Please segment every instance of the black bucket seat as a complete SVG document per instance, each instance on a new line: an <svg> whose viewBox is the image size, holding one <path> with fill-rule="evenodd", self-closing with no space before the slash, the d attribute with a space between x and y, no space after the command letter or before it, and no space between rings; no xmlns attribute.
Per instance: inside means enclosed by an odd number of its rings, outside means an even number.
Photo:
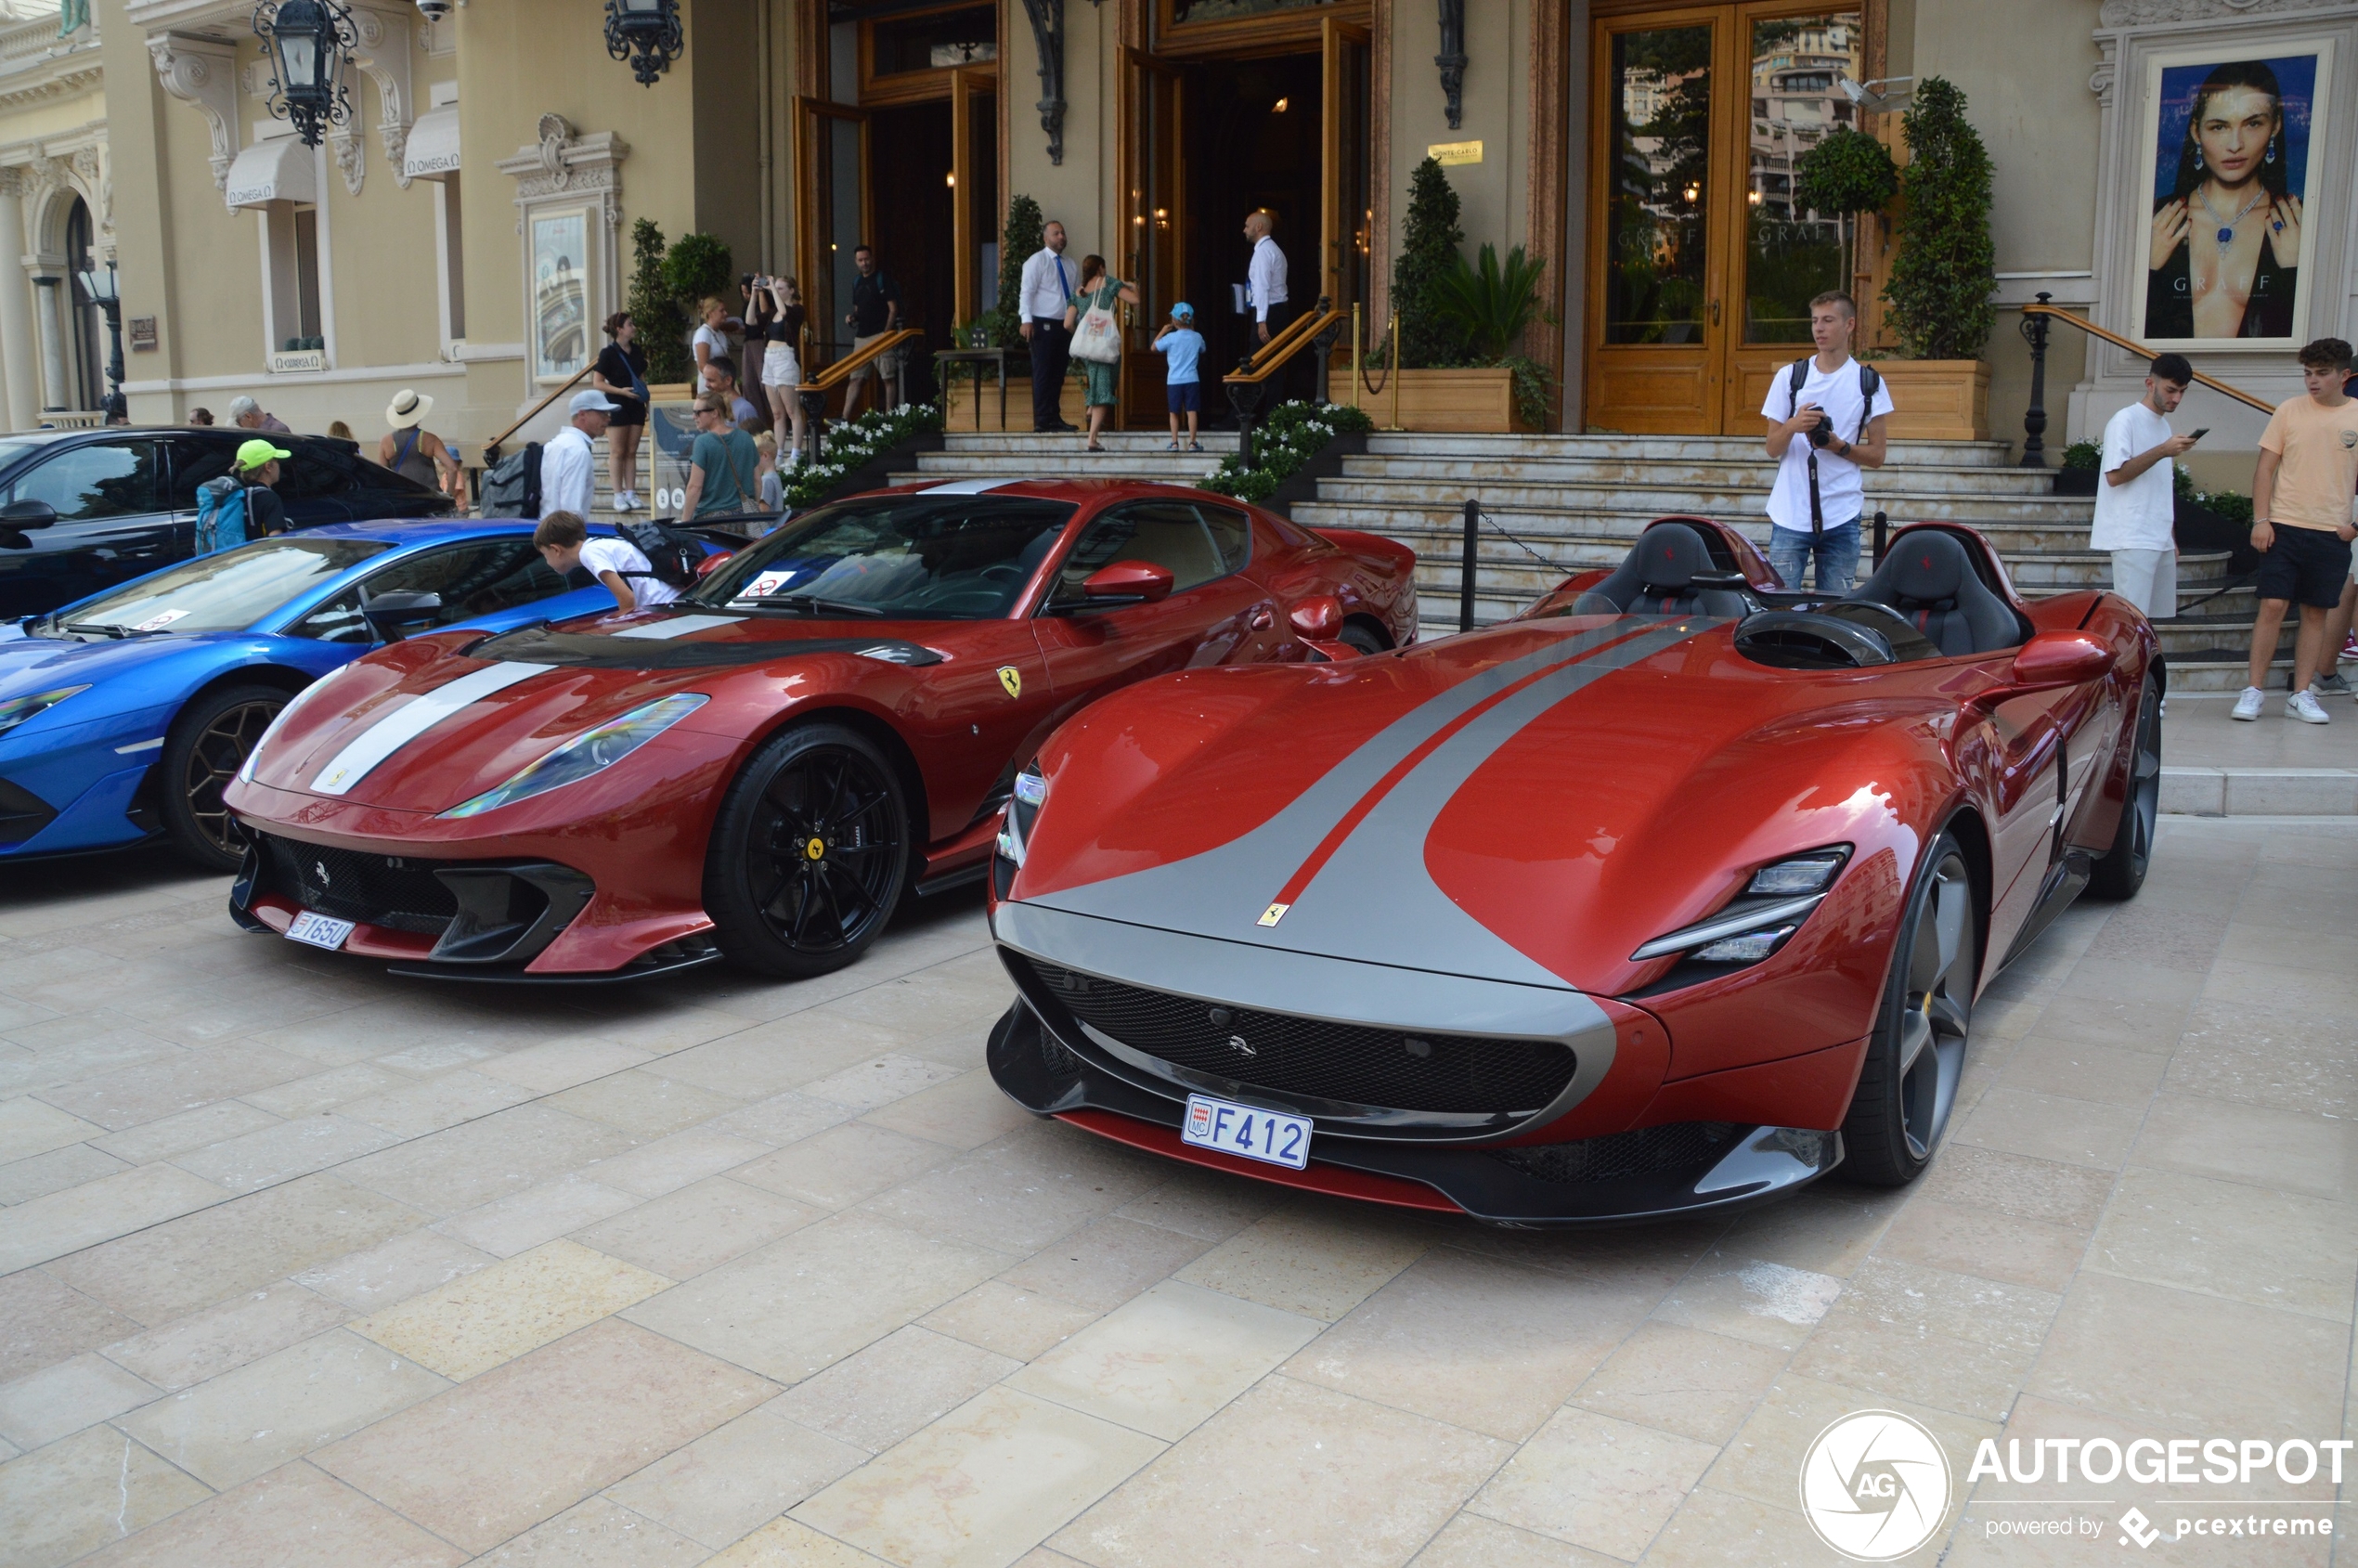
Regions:
<svg viewBox="0 0 2358 1568"><path fill-rule="evenodd" d="M1978 654L2017 645L2028 637L2018 615L1980 579L1963 540L1945 531L1923 527L1895 539L1879 567L1846 598L1894 609L1947 656Z"/></svg>
<svg viewBox="0 0 2358 1568"><path fill-rule="evenodd" d="M1663 523L1647 529L1619 566L1603 580L1580 594L1573 604L1574 615L1625 614L1675 616L1695 615L1741 618L1752 608L1742 593L1724 587L1696 585L1695 577L1726 576L1712 561L1702 537L1684 524Z"/></svg>

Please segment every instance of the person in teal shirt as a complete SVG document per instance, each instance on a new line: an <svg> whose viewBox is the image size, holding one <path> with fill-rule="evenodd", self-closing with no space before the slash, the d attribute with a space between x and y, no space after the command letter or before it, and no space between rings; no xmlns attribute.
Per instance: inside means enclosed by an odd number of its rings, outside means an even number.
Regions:
<svg viewBox="0 0 2358 1568"><path fill-rule="evenodd" d="M709 393L696 397L692 408L698 433L690 452L691 472L679 518L683 523L695 517L733 513L750 510L755 504L760 459L752 438L734 424L732 411L724 399Z"/></svg>

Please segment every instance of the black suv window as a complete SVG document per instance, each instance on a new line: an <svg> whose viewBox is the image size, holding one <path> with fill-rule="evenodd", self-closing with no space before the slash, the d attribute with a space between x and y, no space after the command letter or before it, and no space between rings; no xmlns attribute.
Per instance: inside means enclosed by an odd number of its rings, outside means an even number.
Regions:
<svg viewBox="0 0 2358 1568"><path fill-rule="evenodd" d="M567 590L569 584L548 565L527 536L468 542L428 551L390 564L318 608L291 628L292 634L335 642L368 642L375 640L361 614L362 597L395 591L435 592L443 605L431 620L434 628L533 603Z"/></svg>
<svg viewBox="0 0 2358 1568"><path fill-rule="evenodd" d="M228 473L233 466L238 443L224 437L187 435L171 437L171 471L168 491L169 505L175 511L192 512L197 508L197 490L203 483Z"/></svg>
<svg viewBox="0 0 2358 1568"><path fill-rule="evenodd" d="M281 460L279 480L274 487L284 500L294 501L337 497L357 488L357 482L350 469L325 457L316 447L284 444L294 453L291 459Z"/></svg>
<svg viewBox="0 0 2358 1568"><path fill-rule="evenodd" d="M1230 574L1243 564L1249 536L1239 537L1247 523L1242 514L1181 502L1152 501L1117 507L1091 522L1059 568L1052 605L1082 602L1085 579L1107 565L1128 561L1147 561L1165 567L1173 574L1173 591L1183 591ZM1222 520L1215 528L1207 520L1207 512Z"/></svg>
<svg viewBox="0 0 2358 1568"><path fill-rule="evenodd" d="M47 459L16 481L7 499L11 501L39 500L53 507L60 523L96 520L158 512L157 445L152 439L92 443L70 447Z"/></svg>

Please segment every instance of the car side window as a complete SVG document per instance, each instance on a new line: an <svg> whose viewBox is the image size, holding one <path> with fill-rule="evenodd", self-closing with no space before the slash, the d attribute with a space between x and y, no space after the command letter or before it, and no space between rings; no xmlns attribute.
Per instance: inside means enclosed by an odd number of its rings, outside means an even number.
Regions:
<svg viewBox="0 0 2358 1568"><path fill-rule="evenodd" d="M1174 591L1184 591L1229 574L1236 569L1198 510L1189 503L1156 501L1117 507L1089 523L1060 567L1050 604L1066 604L1082 601L1085 579L1105 566L1121 562L1145 560L1172 571Z"/></svg>
<svg viewBox="0 0 2358 1568"><path fill-rule="evenodd" d="M1239 571L1248 564L1250 556L1251 529L1249 517L1243 512L1195 502L1194 510L1200 515L1228 573Z"/></svg>
<svg viewBox="0 0 2358 1568"><path fill-rule="evenodd" d="M91 521L158 512L157 446L152 440L94 443L71 447L49 458L16 482L7 499L11 501L38 500L53 507L60 523Z"/></svg>
<svg viewBox="0 0 2358 1568"><path fill-rule="evenodd" d="M170 505L175 511L192 512L197 509L197 491L203 483L229 473L234 463L237 443L228 440L184 435L171 439L171 470L168 496Z"/></svg>
<svg viewBox="0 0 2358 1568"><path fill-rule="evenodd" d="M364 599L393 591L435 593L443 602L429 622L433 628L529 603L566 591L569 584L548 565L526 536L472 541L424 552L391 564L365 578L361 584L320 606L290 629L293 635L341 642L375 641L362 613Z"/></svg>
<svg viewBox="0 0 2358 1568"><path fill-rule="evenodd" d="M335 497L358 487L353 473L313 452L298 447L292 458L281 461L279 481L273 486L284 500L293 501Z"/></svg>

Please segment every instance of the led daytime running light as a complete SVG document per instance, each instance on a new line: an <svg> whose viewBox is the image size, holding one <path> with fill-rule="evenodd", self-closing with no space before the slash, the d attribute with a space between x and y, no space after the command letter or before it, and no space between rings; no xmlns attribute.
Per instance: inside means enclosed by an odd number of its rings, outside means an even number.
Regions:
<svg viewBox="0 0 2358 1568"><path fill-rule="evenodd" d="M86 683L0 702L0 733L5 733L72 696L90 688Z"/></svg>
<svg viewBox="0 0 2358 1568"><path fill-rule="evenodd" d="M445 819L472 817L552 791L606 770L707 702L705 694L686 693L658 699L577 736L532 763L498 786L439 814Z"/></svg>

